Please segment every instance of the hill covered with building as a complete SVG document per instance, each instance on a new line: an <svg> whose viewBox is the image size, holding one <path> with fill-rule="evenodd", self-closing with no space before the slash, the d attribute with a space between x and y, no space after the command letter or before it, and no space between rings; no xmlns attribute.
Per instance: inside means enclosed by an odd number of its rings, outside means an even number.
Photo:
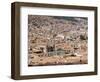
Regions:
<svg viewBox="0 0 100 82"><path fill-rule="evenodd" d="M73 17L55 16L46 16L40 15L42 16L36 15L28 15L28 65L31 66L49 65L70 64L86 64L87 62L87 52L88 54L87 50L88 32L88 19L84 17Z"/></svg>

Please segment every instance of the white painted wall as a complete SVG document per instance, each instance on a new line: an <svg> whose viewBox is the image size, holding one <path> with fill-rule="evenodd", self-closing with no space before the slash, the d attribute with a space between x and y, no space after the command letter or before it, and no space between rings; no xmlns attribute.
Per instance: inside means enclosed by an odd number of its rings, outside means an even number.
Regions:
<svg viewBox="0 0 100 82"><path fill-rule="evenodd" d="M11 37L11 2L17 1L30 2L45 3L60 4L76 5L80 5L93 6L98 6L98 11L99 9L98 16L98 22L100 22L100 0L1 0L0 3L0 82L17 82L14 80L10 79L10 73L11 67L10 69L11 63L11 39L10 41ZM89 76L85 76L71 77L58 78L46 79L42 79L28 80L30 82L50 82L54 81L55 82L55 81L62 82L75 82L73 81L80 82L90 82L88 81L96 82L100 82L100 70L98 74L98 75ZM100 26L98 23L98 35L100 35L100 31L99 26ZM97 51L99 51L98 54L98 59L100 59L100 50ZM98 43L98 50L100 47L100 43ZM21 82L27 82L27 80L24 80ZM98 38L98 42L100 42L100 38ZM98 69L100 69L100 65L99 63L99 67ZM98 61L99 62L100 62L100 60Z"/></svg>

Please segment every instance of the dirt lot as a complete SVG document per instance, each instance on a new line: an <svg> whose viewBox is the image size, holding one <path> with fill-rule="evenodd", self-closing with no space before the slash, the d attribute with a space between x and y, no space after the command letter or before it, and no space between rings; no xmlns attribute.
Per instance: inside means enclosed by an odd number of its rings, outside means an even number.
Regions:
<svg viewBox="0 0 100 82"><path fill-rule="evenodd" d="M68 56L64 55L65 56L56 56L46 57L42 57L34 56L33 55L34 59L33 58L29 61L31 61L29 65L30 66L34 66L32 65L36 66L49 65L64 65L77 64L87 64L87 56L75 56L77 57L72 56Z"/></svg>

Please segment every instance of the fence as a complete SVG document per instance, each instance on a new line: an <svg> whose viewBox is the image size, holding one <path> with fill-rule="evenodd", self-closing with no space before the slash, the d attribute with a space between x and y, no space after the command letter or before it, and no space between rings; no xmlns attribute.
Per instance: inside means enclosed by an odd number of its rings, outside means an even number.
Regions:
<svg viewBox="0 0 100 82"><path fill-rule="evenodd" d="M48 52L48 56L60 55L65 55L66 52L64 51L51 51L53 52Z"/></svg>

